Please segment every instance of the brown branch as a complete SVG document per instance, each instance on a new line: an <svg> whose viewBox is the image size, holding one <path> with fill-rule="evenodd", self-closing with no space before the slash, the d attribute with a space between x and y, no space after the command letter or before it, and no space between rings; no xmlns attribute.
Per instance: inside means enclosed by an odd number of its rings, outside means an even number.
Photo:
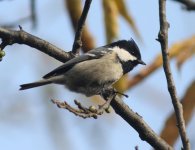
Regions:
<svg viewBox="0 0 195 150"><path fill-rule="evenodd" d="M1 28L0 26L0 37L2 40L2 44L1 42L0 47L2 50L8 45L12 45L17 43L18 44L24 44L39 50L44 53L62 62L65 62L73 58L73 54L72 56L71 52L65 52L61 49L53 45L46 41L28 33L23 30L22 29L18 31L7 29Z"/></svg>
<svg viewBox="0 0 195 150"><path fill-rule="evenodd" d="M67 10L72 24L72 26L75 32L76 32L77 26L78 21L82 13L82 4L81 0L64 0L64 1L66 5ZM82 42L82 49L85 53L86 52L90 50L95 48L95 41L87 26L86 22L84 26L81 38Z"/></svg>
<svg viewBox="0 0 195 150"><path fill-rule="evenodd" d="M158 41L160 42L162 51L163 62L163 66L165 74L167 80L168 90L170 94L174 108L177 120L177 124L179 129L179 131L182 141L184 150L190 150L190 145L189 141L187 137L185 126L185 122L183 116L183 111L182 106L180 102L177 97L176 90L173 79L170 67L169 57L168 50L168 29L169 25L166 18L166 0L159 0L159 11L160 25L160 29L158 37Z"/></svg>
<svg viewBox="0 0 195 150"><path fill-rule="evenodd" d="M172 1L178 2L184 5L186 9L187 10L192 11L190 10L195 10L195 2L192 0L174 0Z"/></svg>
<svg viewBox="0 0 195 150"><path fill-rule="evenodd" d="M117 114L120 116L131 126L138 132L141 139L147 142L153 147L158 150L172 150L173 148L169 145L153 131L142 118L138 113L132 111L123 101L119 96L116 96L114 100L111 103L111 105Z"/></svg>
<svg viewBox="0 0 195 150"><path fill-rule="evenodd" d="M112 88L105 90L103 96L106 101L104 104L98 106L98 108L97 108L94 106L90 106L89 108L85 107L79 102L76 100L74 101L78 108L79 109L74 108L68 104L68 103L64 101L65 102L61 102L57 100L53 100L52 98L52 102L58 106L59 108L63 108L68 110L77 116L84 118L89 118L93 117L93 118L97 119L98 115L102 115L104 112L104 111L108 113L109 113L109 109L111 101L116 97L116 91Z"/></svg>
<svg viewBox="0 0 195 150"><path fill-rule="evenodd" d="M129 125L130 125L138 132L141 139L148 142L148 143L156 149L161 150L170 150L174 149L170 146L153 131L146 123L139 114L132 111L123 101L119 96L115 96L114 100L112 93L109 98L108 96L107 99L112 99L111 104L111 105L117 114L121 116L124 120L126 120ZM90 108L87 108L83 106L79 102L75 101L75 103L78 107L78 109L74 108L65 102L61 102L57 100L53 100L51 101L59 107L59 108L63 108L66 109L71 112L77 116L84 118L90 118L92 117L96 119L99 116L97 115L102 115L103 113L108 107L103 105L103 107L98 108L100 109L92 108L92 106L88 107Z"/></svg>
<svg viewBox="0 0 195 150"><path fill-rule="evenodd" d="M83 10L83 11L80 18L78 22L77 31L76 29L75 37L72 49L72 53L74 54L78 54L79 52L80 46L81 48L82 44L81 38L82 32L86 18L90 7L90 5L92 1L93 0L86 0L85 3Z"/></svg>
<svg viewBox="0 0 195 150"><path fill-rule="evenodd" d="M79 102L76 100L74 101L78 108L74 108L68 104L68 103L64 101L65 102L60 102L62 101L52 99L51 101L55 104L60 108L66 109L77 116L81 117L85 119L85 118L89 118L94 117L92 118L97 119L98 117L98 115L102 115L104 111L108 113L110 112L108 111L109 105L104 105L104 104L99 106L99 108L94 107L96 106L91 106L88 108L84 106Z"/></svg>
<svg viewBox="0 0 195 150"><path fill-rule="evenodd" d="M185 123L188 124L192 116L194 108L195 108L195 81L193 81L191 85L190 85L186 91L186 92L181 101L181 102L183 106L184 111L184 115ZM178 131L175 125L176 123L176 119L174 111L167 120L165 124L164 128L161 133L161 137L171 145L173 146L179 135Z"/></svg>

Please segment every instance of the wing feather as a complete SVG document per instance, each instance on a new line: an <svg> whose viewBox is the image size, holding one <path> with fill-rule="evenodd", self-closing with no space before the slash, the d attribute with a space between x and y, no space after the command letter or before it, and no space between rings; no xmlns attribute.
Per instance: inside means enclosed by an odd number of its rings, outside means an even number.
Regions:
<svg viewBox="0 0 195 150"><path fill-rule="evenodd" d="M90 52L86 53L85 54L74 58L68 61L59 67L55 69L47 74L42 77L45 78L45 79L48 78L55 76L64 74L66 72L70 69L76 64L84 61L93 59L97 59L103 56L108 49L101 47L103 48L99 48L95 50L91 50Z"/></svg>

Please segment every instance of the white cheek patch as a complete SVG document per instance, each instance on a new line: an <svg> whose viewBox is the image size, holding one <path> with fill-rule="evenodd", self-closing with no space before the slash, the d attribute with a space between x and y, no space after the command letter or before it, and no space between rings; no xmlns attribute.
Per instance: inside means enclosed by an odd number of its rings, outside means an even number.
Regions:
<svg viewBox="0 0 195 150"><path fill-rule="evenodd" d="M116 46L112 48L109 48L109 50L112 50L117 53L118 56L121 61L130 61L137 60L137 58L129 53L129 52L123 49L118 47L119 46Z"/></svg>

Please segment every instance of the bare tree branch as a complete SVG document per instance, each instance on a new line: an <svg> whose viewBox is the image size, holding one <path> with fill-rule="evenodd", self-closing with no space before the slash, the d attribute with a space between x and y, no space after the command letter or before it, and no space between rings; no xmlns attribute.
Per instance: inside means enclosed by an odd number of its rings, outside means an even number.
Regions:
<svg viewBox="0 0 195 150"><path fill-rule="evenodd" d="M176 90L173 79L170 67L168 48L168 29L169 25L166 18L166 0L159 0L159 10L160 26L160 30L158 36L158 41L160 42L161 46L163 61L163 66L165 74L167 80L168 90L170 94L175 111L176 117L180 135L182 140L184 150L190 150L190 145L189 141L187 137L185 126L185 122L183 116L183 109L181 104L177 97Z"/></svg>
<svg viewBox="0 0 195 150"><path fill-rule="evenodd" d="M71 53L67 53L51 44L45 41L26 32L21 29L20 30L20 31L9 30L1 28L0 29L0 37L2 40L0 47L2 49L6 47L4 46L11 45L16 43L20 44L24 44L35 48L43 52L60 61L65 62L75 56ZM117 96L112 100L111 105L117 114L119 115L130 125L138 132L141 139L146 141L152 146L156 149L161 150L172 150L173 148L169 145L154 132L144 121L141 116L131 110L122 100L119 96ZM82 28L81 26L80 31L78 29L78 36L74 36L77 42L77 38L80 38ZM77 52L77 50L81 46L79 45L75 47L77 48L73 48L74 51ZM88 4L92 1L90 0L86 0L86 3ZM78 105L80 109L85 109L79 105ZM80 22L84 22L80 24L82 24L85 22L83 21ZM85 15L84 19L84 21L86 17Z"/></svg>
<svg viewBox="0 0 195 150"><path fill-rule="evenodd" d="M74 108L71 106L66 102L60 102L62 101L52 99L51 101L55 104L60 108L62 108L66 109L77 116L81 117L85 119L85 118L89 118L93 117L93 118L97 119L98 115L102 115L105 112L110 113L109 109L111 102L116 96L117 94L121 94L122 93L118 93L113 87L110 88L106 89L102 95L101 94L102 98L106 100L106 102L101 105L100 105L97 107L93 106L89 106L88 108L84 106L79 102L76 100L74 101L78 108L79 109ZM126 96L125 94L124 96Z"/></svg>
<svg viewBox="0 0 195 150"><path fill-rule="evenodd" d="M103 104L104 105L99 105L97 109L95 106L89 106L88 108L84 106L79 102L76 100L74 100L74 102L77 106L79 108L75 108L69 105L66 101L62 102L61 101L52 99L51 101L55 104L60 108L66 109L77 116L81 117L85 119L86 118L92 118L97 119L98 117L98 115L102 115L104 112L104 111L108 113L109 113L108 108L109 110L110 102L113 98L111 99Z"/></svg>
<svg viewBox="0 0 195 150"><path fill-rule="evenodd" d="M67 103L66 101L62 102L61 101L52 99L51 101L55 104L60 108L66 109L77 116L81 117L85 119L85 118L89 118L94 117L92 118L97 119L97 114L91 111L90 112L90 108L87 108L83 106L82 105L81 103L75 100L76 101L74 101L77 106L78 106L78 110L77 108L74 108Z"/></svg>
<svg viewBox="0 0 195 150"><path fill-rule="evenodd" d="M2 39L2 43L0 45L1 50L2 50L8 45L12 45L17 43L18 44L24 44L37 49L46 54L62 62L65 62L73 58L73 54L72 56L71 52L65 52L61 49L53 45L46 41L28 33L23 30L15 31L16 30L5 29L0 27L0 38Z"/></svg>
<svg viewBox="0 0 195 150"><path fill-rule="evenodd" d="M80 18L78 22L77 31L76 29L75 37L72 49L72 53L74 54L78 54L79 52L79 50L82 45L81 37L82 33L82 29L83 29L86 18L90 7L90 5L92 1L93 0L86 0L85 3L83 11Z"/></svg>
<svg viewBox="0 0 195 150"><path fill-rule="evenodd" d="M123 101L119 96L114 96L114 100L113 97L112 91L111 91L109 96L107 98L103 98L106 99L111 100L112 98L111 105L117 114L121 116L124 120L138 132L141 139L147 142L156 149L161 150L172 150L173 148L169 145L152 130L142 118L139 114L132 111ZM78 109L74 108L65 102L61 102L57 100L53 100L51 101L55 104L60 108L63 108L68 110L74 114L80 117L84 118L88 118L92 117L96 119L98 115L104 114L103 113L103 111L108 107L103 107L99 109L93 109L87 108L83 106L79 102L75 101L75 103L78 107Z"/></svg>
<svg viewBox="0 0 195 150"><path fill-rule="evenodd" d="M66 11L68 12L72 25L73 28L75 32L76 32L78 21L82 13L82 1L80 0L64 0L64 1L66 5ZM82 37L81 35L82 45L82 49L85 53L86 52L90 50L95 48L95 42L94 38L89 30L89 29L86 23L85 22L85 26L83 28Z"/></svg>
<svg viewBox="0 0 195 150"><path fill-rule="evenodd" d="M142 118L142 117L128 107L119 96L116 96L114 100L111 103L111 105L117 114L120 116L131 126L138 132L141 139L147 142L153 147L157 150L172 150L173 148L169 145L153 131Z"/></svg>
<svg viewBox="0 0 195 150"><path fill-rule="evenodd" d="M172 1L178 2L184 5L186 9L187 10L192 11L190 10L195 10L195 2L191 0L174 0Z"/></svg>
<svg viewBox="0 0 195 150"><path fill-rule="evenodd" d="M181 101L181 102L183 106L184 111L184 115L185 123L188 124L193 114L195 106L195 80L194 80L191 85L190 85L186 91L186 92ZM178 131L175 125L176 124L176 120L175 113L173 112L166 121L164 128L161 133L161 137L171 145L174 145L179 135Z"/></svg>

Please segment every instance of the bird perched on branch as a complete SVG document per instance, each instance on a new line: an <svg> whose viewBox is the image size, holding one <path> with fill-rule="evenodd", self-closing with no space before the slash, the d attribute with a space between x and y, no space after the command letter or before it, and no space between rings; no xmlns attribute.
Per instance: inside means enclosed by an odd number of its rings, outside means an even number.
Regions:
<svg viewBox="0 0 195 150"><path fill-rule="evenodd" d="M44 76L42 80L35 82L21 85L20 90L23 90L53 83L56 84L61 84L66 86L70 90L79 93L81 93L87 96L100 95L104 92L104 90L110 87L117 81L125 74L132 70L136 65L140 64L145 65L141 58L141 54L137 45L133 39L128 40L122 40L100 47L93 49L87 53L80 56L74 58L68 61L61 66L55 69Z"/></svg>

